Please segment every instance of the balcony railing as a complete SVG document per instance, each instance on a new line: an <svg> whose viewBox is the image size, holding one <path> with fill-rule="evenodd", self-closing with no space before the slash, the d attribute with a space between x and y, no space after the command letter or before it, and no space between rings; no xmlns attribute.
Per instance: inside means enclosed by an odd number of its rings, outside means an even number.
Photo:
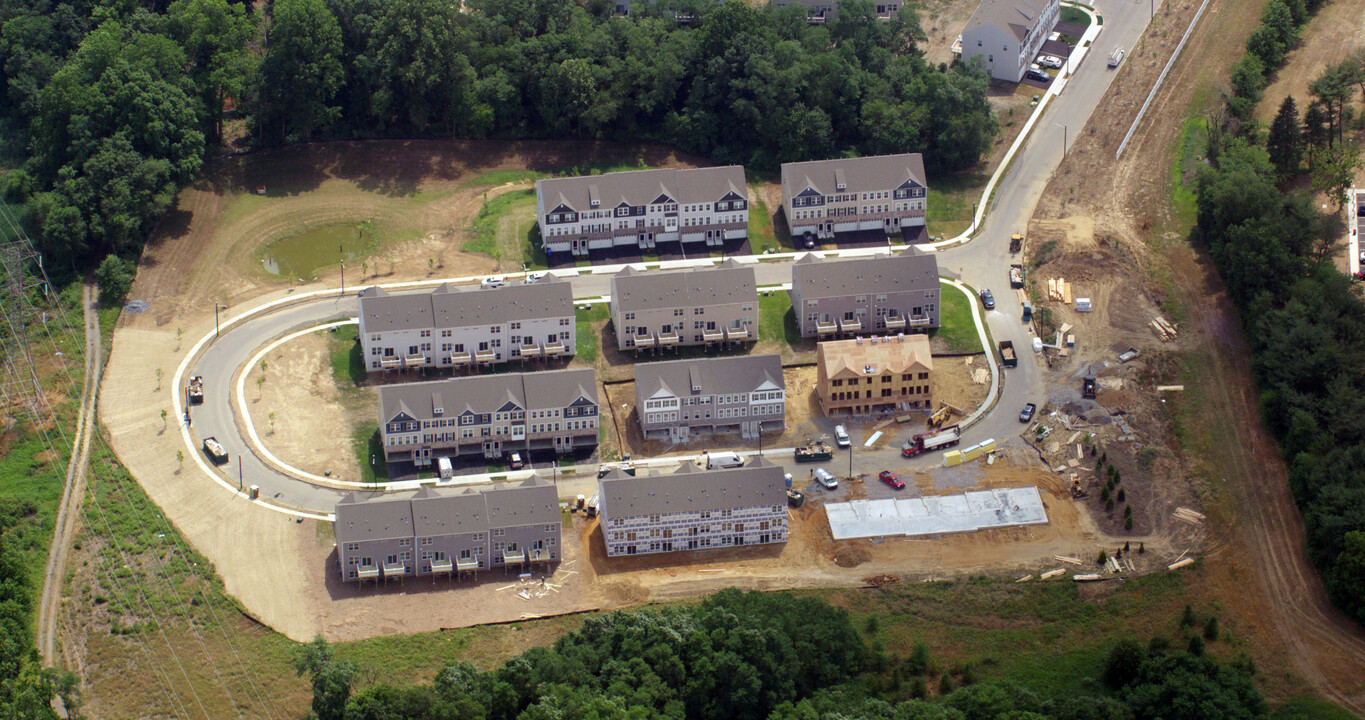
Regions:
<svg viewBox="0 0 1365 720"><path fill-rule="evenodd" d="M384 577L407 575L407 568L405 563L400 561L401 562L389 563L387 562L382 565Z"/></svg>
<svg viewBox="0 0 1365 720"><path fill-rule="evenodd" d="M453 563L448 559L440 560L434 558L431 562L431 569L433 573L443 572L448 573L452 571L453 567Z"/></svg>
<svg viewBox="0 0 1365 720"><path fill-rule="evenodd" d="M656 344L655 339L652 335L635 335L633 338L633 346L637 349L649 349L655 347Z"/></svg>
<svg viewBox="0 0 1365 720"><path fill-rule="evenodd" d="M748 328L742 327L737 329L731 328L726 328L724 332L726 341L742 341L750 339L750 334Z"/></svg>
<svg viewBox="0 0 1365 720"><path fill-rule="evenodd" d="M401 363L401 359L396 356L385 356L380 359L381 368L386 369L390 369L399 367Z"/></svg>
<svg viewBox="0 0 1365 720"><path fill-rule="evenodd" d="M842 319L838 321L839 331L845 333L854 333L862 331L862 323L858 320L850 320Z"/></svg>
<svg viewBox="0 0 1365 720"><path fill-rule="evenodd" d="M832 334L837 332L838 326L833 322L817 322L816 325L817 333L822 335L827 334Z"/></svg>
<svg viewBox="0 0 1365 720"><path fill-rule="evenodd" d="M524 359L530 358L532 359L541 357L542 354L540 346L536 344L523 344L518 347L518 356Z"/></svg>
<svg viewBox="0 0 1365 720"><path fill-rule="evenodd" d="M885 327L890 330L904 329L907 325L905 316L888 316L884 318Z"/></svg>
<svg viewBox="0 0 1365 720"><path fill-rule="evenodd" d="M451 364L458 366L467 365L472 362L472 356L470 352L455 352L451 354Z"/></svg>
<svg viewBox="0 0 1365 720"><path fill-rule="evenodd" d="M410 368L416 368L425 367L427 363L427 359L425 355L419 354L413 355L405 355L403 359L404 366Z"/></svg>
<svg viewBox="0 0 1365 720"><path fill-rule="evenodd" d="M662 332L658 334L657 339L660 346L668 346L677 345L680 341L679 334L675 332L663 333Z"/></svg>
<svg viewBox="0 0 1365 720"><path fill-rule="evenodd" d="M715 330L703 330L703 338L705 342L718 342L725 339L725 332L719 328Z"/></svg>
<svg viewBox="0 0 1365 720"><path fill-rule="evenodd" d="M564 343L556 341L556 342L547 343L542 346L543 354L548 357L557 357L564 354L566 351L566 347Z"/></svg>
<svg viewBox="0 0 1365 720"><path fill-rule="evenodd" d="M931 320L928 316L920 315L910 316L909 321L909 327L921 327L930 326Z"/></svg>
<svg viewBox="0 0 1365 720"><path fill-rule="evenodd" d="M374 565L361 565L357 567L357 573L358 579L373 579L379 577L379 568Z"/></svg>
<svg viewBox="0 0 1365 720"><path fill-rule="evenodd" d="M470 571L477 570L478 566L478 562L477 558L469 557L471 558L459 558L455 561L456 567L459 571Z"/></svg>
<svg viewBox="0 0 1365 720"><path fill-rule="evenodd" d="M503 554L504 563L509 564L519 564L524 563L526 559L526 555L524 551L518 550L512 551L504 549Z"/></svg>
<svg viewBox="0 0 1365 720"><path fill-rule="evenodd" d="M492 363L497 355L491 350L484 350L482 351L475 351L474 356L475 363Z"/></svg>

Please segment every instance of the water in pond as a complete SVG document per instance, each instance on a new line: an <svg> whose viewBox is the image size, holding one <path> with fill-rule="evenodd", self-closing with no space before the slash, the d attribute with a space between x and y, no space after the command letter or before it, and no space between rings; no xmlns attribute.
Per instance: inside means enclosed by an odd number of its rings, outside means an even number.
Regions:
<svg viewBox="0 0 1365 720"><path fill-rule="evenodd" d="M346 222L318 226L273 242L262 251L262 258L265 269L272 274L308 279L321 268L359 259L366 253L373 238L373 228L367 223Z"/></svg>

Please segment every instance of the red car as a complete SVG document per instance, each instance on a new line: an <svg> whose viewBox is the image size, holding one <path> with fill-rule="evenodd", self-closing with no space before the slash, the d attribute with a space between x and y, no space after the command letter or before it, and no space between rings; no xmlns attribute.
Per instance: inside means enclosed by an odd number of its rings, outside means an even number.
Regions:
<svg viewBox="0 0 1365 720"><path fill-rule="evenodd" d="M903 489L905 487L905 483L899 478L897 474L888 470L880 471L879 479L886 484L894 489L899 490Z"/></svg>

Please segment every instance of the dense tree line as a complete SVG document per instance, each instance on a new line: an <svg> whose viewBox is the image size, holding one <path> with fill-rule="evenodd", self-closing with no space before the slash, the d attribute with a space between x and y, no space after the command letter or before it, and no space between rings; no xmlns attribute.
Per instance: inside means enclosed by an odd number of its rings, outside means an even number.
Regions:
<svg viewBox="0 0 1365 720"><path fill-rule="evenodd" d="M1198 180L1198 228L1235 304L1241 309L1265 423L1280 440L1292 488L1304 518L1309 549L1335 602L1365 622L1365 377L1355 370L1365 364L1365 304L1350 280L1333 266L1332 256L1340 250L1341 223L1317 212L1307 191L1283 193L1276 185L1279 172L1262 146L1241 137L1229 137L1222 148L1211 148L1211 163Z"/></svg>
<svg viewBox="0 0 1365 720"><path fill-rule="evenodd" d="M742 3L678 0L638 3L635 17L615 17L604 0L469 0L463 4L434 0L272 0L260 16L234 0L0 0L0 131L11 157L28 157L22 172L9 172L2 189L10 202L27 200L31 225L49 257L87 268L109 253L134 256L151 227L221 139L228 107L244 119L252 143L265 147L317 139L392 137L540 137L659 141L723 162L771 169L782 162L844 155L921 151L933 172L971 166L987 150L998 127L986 100L987 77L979 70L928 66L916 46L924 39L913 9L886 23L876 20L870 0L844 0L838 20L819 27L806 23L802 7L755 9Z"/></svg>
<svg viewBox="0 0 1365 720"><path fill-rule="evenodd" d="M846 612L809 598L725 590L699 605L614 613L594 618L550 647L533 649L486 673L463 664L446 667L430 685L400 686L382 683L354 690L355 669L320 639L302 648L296 666L314 685L313 715L320 720L552 720L621 720L641 718L812 720L1157 720L1250 720L1266 715L1266 704L1252 684L1251 668L1223 664L1202 655L1203 637L1192 636L1190 652L1169 652L1166 643L1155 640L1148 649L1128 640L1115 645L1103 670L1109 693L1049 699L1004 682L972 683L955 691L942 685L938 699L906 699L878 691L877 678L893 666L923 675L931 661L922 645L903 660L892 660L866 647Z"/></svg>
<svg viewBox="0 0 1365 720"><path fill-rule="evenodd" d="M68 707L76 707L71 695L76 678L41 668L34 645L32 625L36 591L25 553L43 530L35 505L28 501L0 500L0 716L10 718L57 719L50 705L53 698L60 693L67 699Z"/></svg>

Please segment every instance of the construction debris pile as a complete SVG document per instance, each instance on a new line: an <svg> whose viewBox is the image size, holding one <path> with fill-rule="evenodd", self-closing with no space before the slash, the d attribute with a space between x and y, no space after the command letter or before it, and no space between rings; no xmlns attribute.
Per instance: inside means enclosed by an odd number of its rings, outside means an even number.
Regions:
<svg viewBox="0 0 1365 720"><path fill-rule="evenodd" d="M885 574L866 577L862 579L865 587L877 588L887 585L896 584L901 582L900 576Z"/></svg>
<svg viewBox="0 0 1365 720"><path fill-rule="evenodd" d="M578 573L571 568L577 561L571 560L563 563L557 568L553 576L548 578L544 576L535 577L530 573L522 573L516 582L495 589L498 593L510 591L512 595L524 602L530 602L534 599L544 598L552 594L559 594L564 582L571 576ZM521 618L526 619L534 619L543 616L533 613L522 613Z"/></svg>

